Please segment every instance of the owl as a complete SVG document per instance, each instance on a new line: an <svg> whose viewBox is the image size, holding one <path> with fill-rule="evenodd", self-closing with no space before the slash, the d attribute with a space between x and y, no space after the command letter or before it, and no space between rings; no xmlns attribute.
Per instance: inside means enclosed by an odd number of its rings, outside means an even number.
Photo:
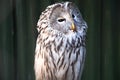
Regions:
<svg viewBox="0 0 120 80"><path fill-rule="evenodd" d="M80 80L84 65L86 52L85 41L86 37L87 25L85 21L83 19L81 14L79 10L75 4L71 2L62 2L60 3L56 3L49 6L41 14L37 24L38 35L36 43L35 55L34 66L35 76L36 80Z"/></svg>

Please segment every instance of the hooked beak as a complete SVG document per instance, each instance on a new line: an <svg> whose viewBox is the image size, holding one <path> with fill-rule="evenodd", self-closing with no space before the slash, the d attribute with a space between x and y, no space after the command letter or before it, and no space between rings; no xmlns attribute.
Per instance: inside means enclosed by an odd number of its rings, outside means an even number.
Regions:
<svg viewBox="0 0 120 80"><path fill-rule="evenodd" d="M76 27L74 23L73 22L70 28L73 32L76 31Z"/></svg>

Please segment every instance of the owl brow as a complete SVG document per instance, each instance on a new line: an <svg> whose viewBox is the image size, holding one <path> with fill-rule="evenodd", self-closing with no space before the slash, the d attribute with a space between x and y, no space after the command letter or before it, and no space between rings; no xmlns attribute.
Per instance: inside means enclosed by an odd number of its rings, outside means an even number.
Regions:
<svg viewBox="0 0 120 80"><path fill-rule="evenodd" d="M52 14L52 13L56 8L62 6L59 4L57 5L55 5L51 11L51 12L49 16L49 19L50 17Z"/></svg>
<svg viewBox="0 0 120 80"><path fill-rule="evenodd" d="M64 7L66 10L70 2L66 2Z"/></svg>

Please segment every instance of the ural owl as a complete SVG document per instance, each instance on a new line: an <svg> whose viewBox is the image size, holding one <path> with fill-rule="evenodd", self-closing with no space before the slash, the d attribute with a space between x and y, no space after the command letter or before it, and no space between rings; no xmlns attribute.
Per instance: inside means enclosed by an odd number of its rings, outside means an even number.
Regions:
<svg viewBox="0 0 120 80"><path fill-rule="evenodd" d="M87 29L87 25L85 21L84 21L78 8L71 2L61 2L63 3L58 3L48 6L45 11L43 11L37 24L38 35L36 43L35 58L34 67L36 80L80 80L83 69L84 64L85 60L86 51L85 44L86 33Z"/></svg>

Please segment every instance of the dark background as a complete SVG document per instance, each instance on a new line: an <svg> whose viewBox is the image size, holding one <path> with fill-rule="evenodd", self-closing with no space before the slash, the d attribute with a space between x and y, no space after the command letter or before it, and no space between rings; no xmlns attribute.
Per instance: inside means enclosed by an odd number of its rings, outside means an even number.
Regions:
<svg viewBox="0 0 120 80"><path fill-rule="evenodd" d="M54 3L55 2L60 2L63 0L0 0L0 80L34 80L34 72L33 68L34 62L34 53L37 34L36 27L37 22L42 11L49 5ZM119 0L70 0L73 2L78 6L84 18L88 25L87 40L87 53L85 66L82 78L82 80L120 80L120 7Z"/></svg>

